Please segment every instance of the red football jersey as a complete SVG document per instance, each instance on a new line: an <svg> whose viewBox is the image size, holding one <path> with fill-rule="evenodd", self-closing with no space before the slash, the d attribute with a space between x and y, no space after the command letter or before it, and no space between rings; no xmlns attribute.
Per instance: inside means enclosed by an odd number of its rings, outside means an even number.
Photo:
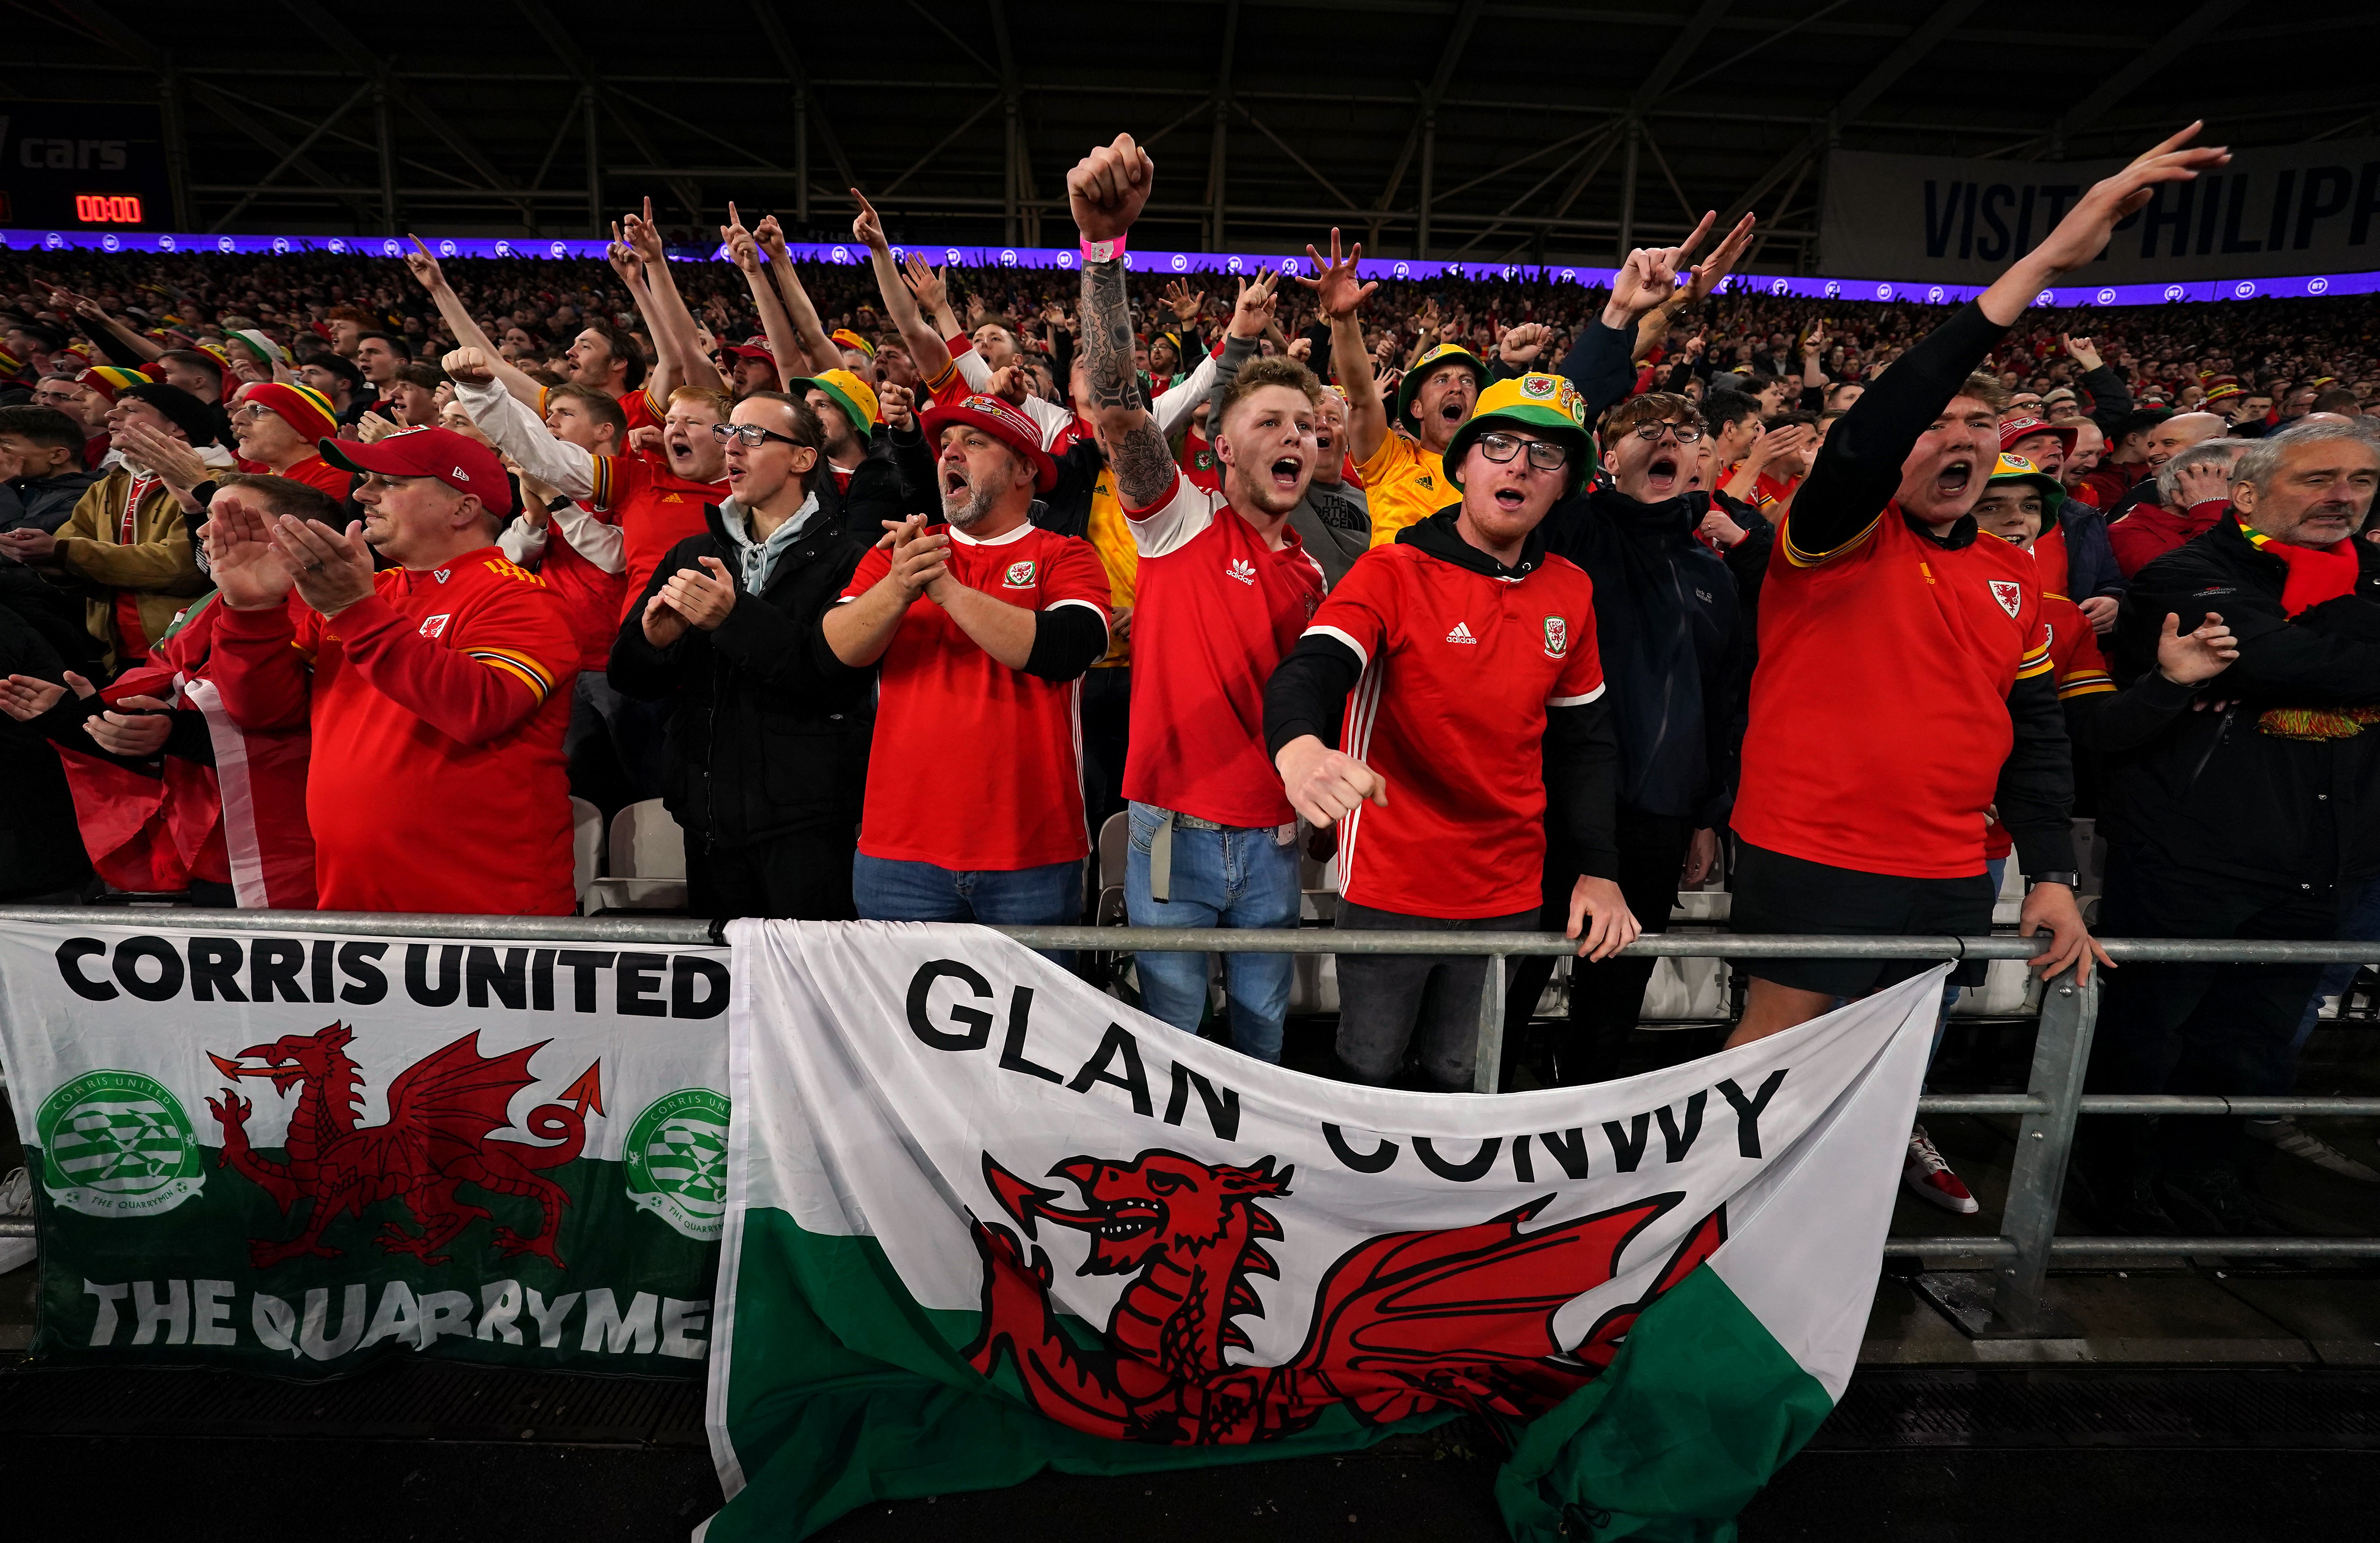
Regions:
<svg viewBox="0 0 2380 1543"><path fill-rule="evenodd" d="M1779 529L1760 604L1759 651L1732 826L1745 842L1792 857L1861 871L1920 878L1962 878L1983 872L1985 821L2014 736L2006 699L2016 680L2052 669L2033 558L2001 540L1981 537L1949 550L1914 532L1894 503L1862 533L1828 553L1810 553L1793 545L1791 516Z"/></svg>
<svg viewBox="0 0 2380 1543"><path fill-rule="evenodd" d="M2051 592L2042 595L2042 614L2047 639L2051 667L2061 702L2090 695L2114 693L2117 689L2096 642L2095 631L2074 601L2061 594ZM1985 857L1992 861L2005 857L2012 850L2012 836L1996 819L1987 827ZM2034 553L2037 564L2041 557L2037 542Z"/></svg>
<svg viewBox="0 0 2380 1543"><path fill-rule="evenodd" d="M1362 806L1342 822L1339 853L1343 894L1353 904L1441 919L1508 916L1537 905L1544 857L1546 799L1541 769L1547 708L1590 703L1603 693L1590 579L1582 568L1555 554L1518 581L1495 578L1427 554L1411 543L1374 548L1357 561L1317 613L1308 633L1326 634L1354 649L1365 665L1348 706L1340 746L1387 779L1388 807Z"/></svg>
<svg viewBox="0 0 2380 1543"><path fill-rule="evenodd" d="M1057 683L1009 667L990 656L933 601L922 595L910 605L880 662L880 692L858 850L873 857L929 863L953 870L1012 870L1080 859L1088 851L1083 799L1078 681ZM1088 541L1025 525L1003 536L978 542L939 523L929 529L951 535L947 569L959 582L1009 604L1036 612L1081 604L1106 620L1110 588L1104 567ZM856 600L890 572L891 553L880 546L865 554L842 599Z"/></svg>
<svg viewBox="0 0 2380 1543"><path fill-rule="evenodd" d="M593 456L595 492L583 505L591 511L611 513L623 532L625 564L625 598L620 615L622 620L639 605L647 584L663 558L682 540L706 529L705 505L723 502L730 494L726 480L702 484L677 477L662 462L638 455Z"/></svg>
<svg viewBox="0 0 2380 1543"><path fill-rule="evenodd" d="M576 907L571 807L562 743L571 712L577 647L562 608L543 582L487 546L435 570L384 569L374 577L375 594L328 619L302 606L228 612L217 622L212 674L233 719L251 729L312 725L306 815L314 838L320 905L330 910L566 916Z"/></svg>
<svg viewBox="0 0 2380 1543"><path fill-rule="evenodd" d="M1125 797L1238 829L1288 824L1295 816L1265 747L1263 698L1266 683L1323 601L1325 576L1287 526L1276 551L1219 495L1197 489L1177 473L1165 496L1147 511L1125 510L1139 553L1135 579L1130 739L1123 789Z"/></svg>
<svg viewBox="0 0 2380 1543"><path fill-rule="evenodd" d="M280 475L319 489L335 500L344 501L349 497L354 478L352 474L332 466L319 455L313 455L298 463Z"/></svg>

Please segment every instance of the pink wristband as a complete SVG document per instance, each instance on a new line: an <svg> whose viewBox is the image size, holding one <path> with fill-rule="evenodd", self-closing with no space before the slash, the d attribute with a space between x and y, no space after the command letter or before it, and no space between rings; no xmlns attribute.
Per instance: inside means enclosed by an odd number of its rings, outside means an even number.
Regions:
<svg viewBox="0 0 2380 1543"><path fill-rule="evenodd" d="M1112 238L1102 241L1093 241L1084 237L1080 242L1080 252L1087 262L1102 262L1118 259L1127 250L1126 236L1120 235Z"/></svg>

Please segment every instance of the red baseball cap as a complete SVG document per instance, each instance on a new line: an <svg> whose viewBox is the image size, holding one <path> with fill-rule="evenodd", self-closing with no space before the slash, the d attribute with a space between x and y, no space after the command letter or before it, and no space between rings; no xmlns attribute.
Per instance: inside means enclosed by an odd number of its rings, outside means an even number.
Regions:
<svg viewBox="0 0 2380 1543"><path fill-rule="evenodd" d="M318 441L319 453L333 466L358 474L377 472L389 477L433 477L461 492L475 494L502 521L515 513L511 480L494 452L476 440L442 427L428 426L401 431L370 444L327 438Z"/></svg>
<svg viewBox="0 0 2380 1543"><path fill-rule="evenodd" d="M960 424L981 430L1002 441L1023 456L1034 469L1037 492L1047 493L1054 488L1057 479L1057 466L1041 445L1038 426L1004 400L989 395L970 395L956 404L931 407L922 415L923 428L930 445L938 445L944 428Z"/></svg>
<svg viewBox="0 0 2380 1543"><path fill-rule="evenodd" d="M2079 436L2079 427L2072 424L2058 425L2029 416L2009 420L2000 426L1999 447L2005 453L2016 443L2028 437L2047 434L2059 438L2064 454L2071 455Z"/></svg>

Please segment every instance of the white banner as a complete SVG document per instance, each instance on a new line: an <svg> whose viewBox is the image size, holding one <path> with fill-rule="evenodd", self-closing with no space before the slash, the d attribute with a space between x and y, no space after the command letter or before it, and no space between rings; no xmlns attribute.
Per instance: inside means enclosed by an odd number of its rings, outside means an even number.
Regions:
<svg viewBox="0 0 2380 1543"><path fill-rule="evenodd" d="M95 910L87 925L0 924L0 1055L36 1196L42 1272L35 1357L153 1365L228 1364L285 1376L344 1373L369 1357L406 1348L502 1364L696 1376L706 1353L708 1301L724 1212L726 1011L732 986L725 951L210 931L199 912L159 917Z"/></svg>
<svg viewBox="0 0 2380 1543"><path fill-rule="evenodd" d="M2192 181L2162 185L2148 206L2121 223L2102 256L2061 281L2072 286L2352 273L2380 269L2380 138L2235 151L2229 166ZM2121 168L2123 160L2065 162L1949 158L1837 151L1828 156L1819 270L1842 276L1961 284L1985 284L2042 239L2092 184Z"/></svg>

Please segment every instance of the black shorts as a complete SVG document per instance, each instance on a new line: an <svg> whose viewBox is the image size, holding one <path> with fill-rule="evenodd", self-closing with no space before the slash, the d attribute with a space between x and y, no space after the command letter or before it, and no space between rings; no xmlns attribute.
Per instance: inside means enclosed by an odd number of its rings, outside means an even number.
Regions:
<svg viewBox="0 0 2380 1543"><path fill-rule="evenodd" d="M1739 842L1731 887L1730 930L1744 934L1989 936L1996 893L1987 875L1936 880L1871 873L1809 861ZM1781 959L1732 960L1750 976L1787 987L1852 999L1934 968L1936 960L1869 958ZM1949 981L1961 986L1982 985L1987 961L1969 960L1955 966Z"/></svg>

